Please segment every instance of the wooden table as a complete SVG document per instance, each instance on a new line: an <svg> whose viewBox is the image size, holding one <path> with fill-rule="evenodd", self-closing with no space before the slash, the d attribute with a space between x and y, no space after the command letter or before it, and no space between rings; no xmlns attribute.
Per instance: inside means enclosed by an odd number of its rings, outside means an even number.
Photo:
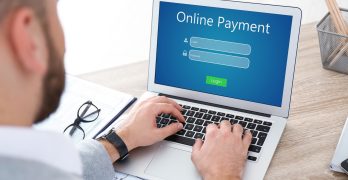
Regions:
<svg viewBox="0 0 348 180"><path fill-rule="evenodd" d="M267 173L264 179L347 179L348 177L342 174L330 171L328 167L332 157L342 129L345 121L348 115L348 76L334 72L322 69L319 47L314 23L302 26L295 75L291 106L290 115L288 123ZM114 89L129 93L138 97L146 90L147 78L147 72L148 61L138 63L94 73L82 75L80 77Z"/></svg>

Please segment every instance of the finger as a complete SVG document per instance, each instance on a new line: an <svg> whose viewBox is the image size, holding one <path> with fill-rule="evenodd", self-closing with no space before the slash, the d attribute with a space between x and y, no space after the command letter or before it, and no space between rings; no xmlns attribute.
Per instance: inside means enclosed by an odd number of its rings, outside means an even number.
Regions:
<svg viewBox="0 0 348 180"><path fill-rule="evenodd" d="M220 129L224 131L225 132L231 132L232 130L232 126L230 122L226 120L222 120L224 121L221 121L220 125Z"/></svg>
<svg viewBox="0 0 348 180"><path fill-rule="evenodd" d="M192 159L194 162L197 156L198 156L198 152L199 152L203 144L203 141L200 139L196 139L192 149Z"/></svg>
<svg viewBox="0 0 348 180"><path fill-rule="evenodd" d="M233 134L236 136L240 137L241 139L243 132L243 127L239 124L234 124L232 130Z"/></svg>
<svg viewBox="0 0 348 180"><path fill-rule="evenodd" d="M206 129L206 139L208 139L212 136L215 136L216 132L218 129L217 125L213 124L209 124Z"/></svg>
<svg viewBox="0 0 348 180"><path fill-rule="evenodd" d="M171 124L166 126L162 128L158 128L157 130L159 135L161 139L165 139L167 137L172 135L176 133L183 128L183 124L181 123L173 123Z"/></svg>
<svg viewBox="0 0 348 180"><path fill-rule="evenodd" d="M184 123L185 121L184 117L183 116L179 110L174 107L174 105L165 103L157 103L153 105L153 108L155 108L155 112L157 115L162 113L169 114L170 114L177 118L180 122Z"/></svg>
<svg viewBox="0 0 348 180"><path fill-rule="evenodd" d="M250 145L252 140L252 135L250 131L251 130L246 130L244 135L243 138L243 143L246 148L249 148Z"/></svg>
<svg viewBox="0 0 348 180"><path fill-rule="evenodd" d="M156 96L156 97L150 100L150 102L159 103L166 103L174 105L174 107L180 111L182 110L181 106L173 100L168 98L164 96Z"/></svg>

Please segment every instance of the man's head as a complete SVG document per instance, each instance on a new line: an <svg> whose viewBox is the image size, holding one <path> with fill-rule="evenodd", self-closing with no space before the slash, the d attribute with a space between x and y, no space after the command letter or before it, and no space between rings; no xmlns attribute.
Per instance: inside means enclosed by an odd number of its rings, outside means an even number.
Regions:
<svg viewBox="0 0 348 180"><path fill-rule="evenodd" d="M0 58L0 100L0 125L18 125L27 126L44 119L57 108L61 94L64 88L64 71L63 58L65 49L63 32L57 16L56 4L57 0L0 0L0 54L3 54Z"/></svg>

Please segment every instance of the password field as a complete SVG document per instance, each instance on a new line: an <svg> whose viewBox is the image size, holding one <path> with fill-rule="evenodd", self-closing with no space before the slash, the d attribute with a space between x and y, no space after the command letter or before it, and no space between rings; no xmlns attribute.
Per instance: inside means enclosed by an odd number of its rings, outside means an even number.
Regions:
<svg viewBox="0 0 348 180"><path fill-rule="evenodd" d="M210 52L206 51L194 50L190 50L189 53L189 59L194 61L198 61L202 62L215 64L233 67L239 68L248 69L250 64L250 60L248 58L224 54Z"/></svg>

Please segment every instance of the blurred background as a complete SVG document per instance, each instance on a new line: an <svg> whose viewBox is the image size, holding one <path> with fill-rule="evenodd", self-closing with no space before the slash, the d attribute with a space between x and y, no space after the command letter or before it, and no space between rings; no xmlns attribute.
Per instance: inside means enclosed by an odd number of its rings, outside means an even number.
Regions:
<svg viewBox="0 0 348 180"><path fill-rule="evenodd" d="M151 21L152 9L152 0L60 0L58 6L59 15L65 32L66 44L66 50L65 64L67 73L74 75L79 75L94 72L138 62L143 61L148 59L150 44ZM240 0L238 1L294 6L301 8L303 13L302 24L313 23L321 19L328 11L324 0ZM337 0L341 8L348 8L348 0Z"/></svg>

